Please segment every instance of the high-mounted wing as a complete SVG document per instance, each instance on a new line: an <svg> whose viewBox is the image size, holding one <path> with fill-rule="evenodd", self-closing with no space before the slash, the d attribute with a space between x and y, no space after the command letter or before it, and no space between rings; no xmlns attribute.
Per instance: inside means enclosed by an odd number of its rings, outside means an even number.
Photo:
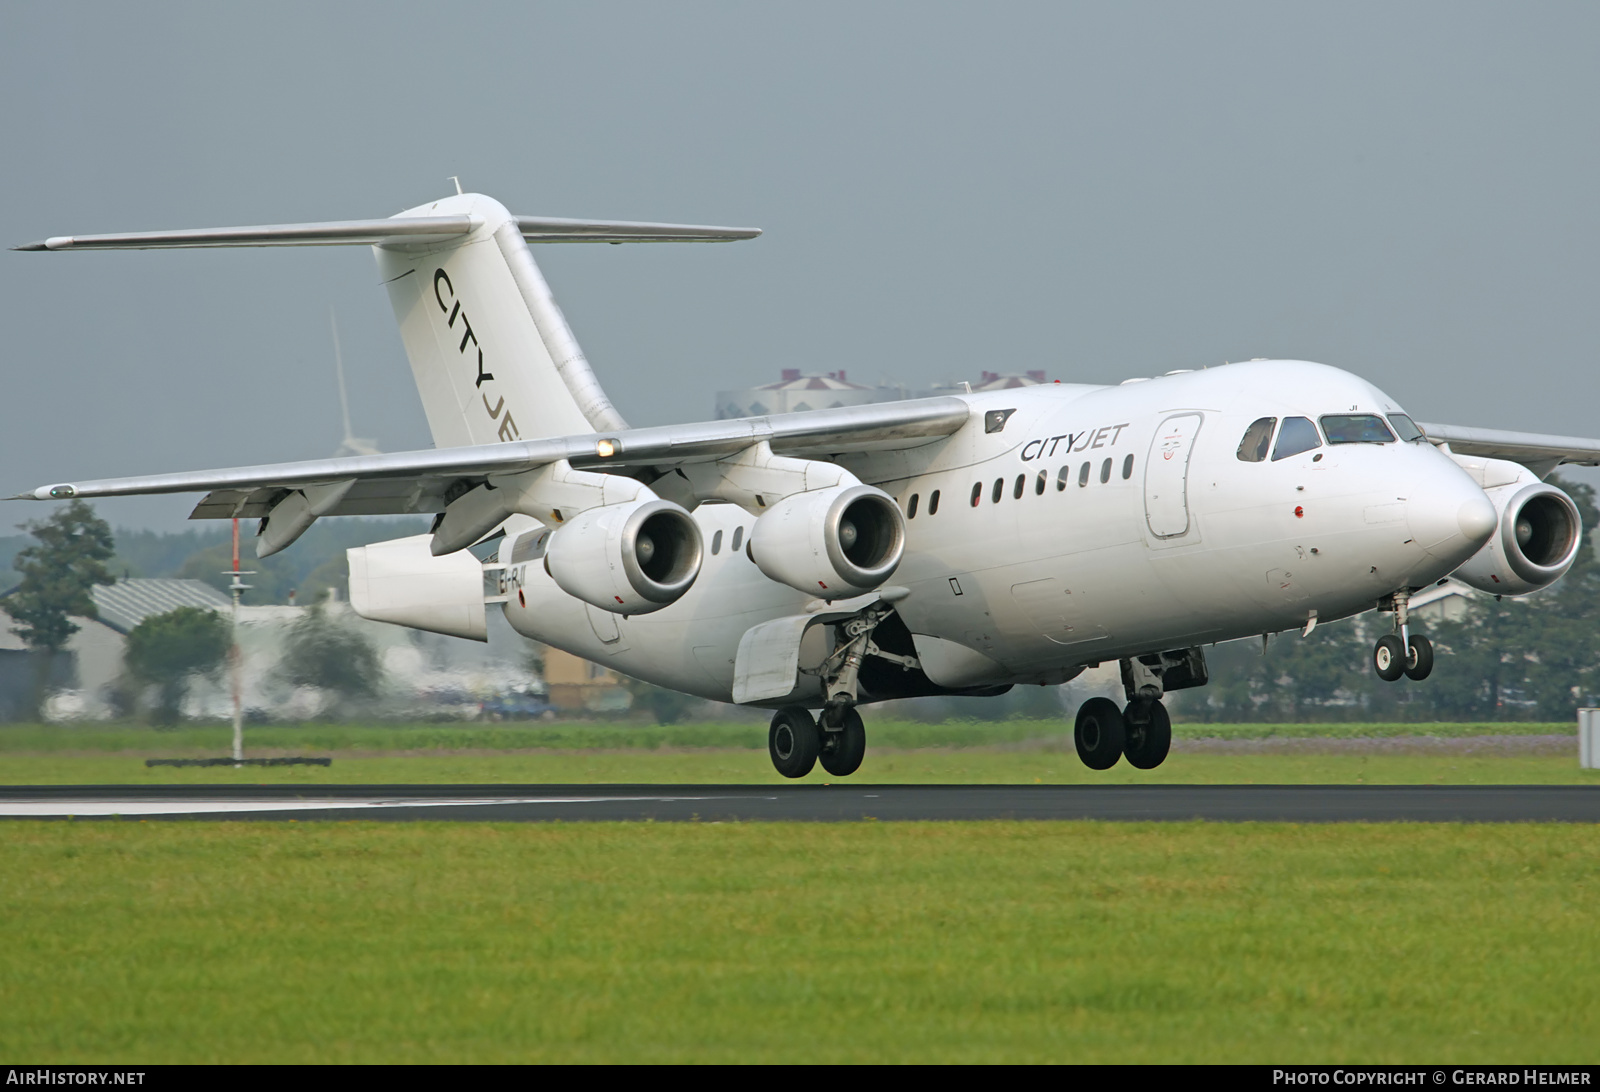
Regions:
<svg viewBox="0 0 1600 1092"><path fill-rule="evenodd" d="M631 473L727 458L766 440L776 454L804 457L916 446L957 431L972 412L964 400L947 397L700 423L486 445L43 485L16 498L40 500L205 492L190 518L260 517L286 492L312 486L341 486L340 495L317 515L360 515L440 512L461 493L485 481L490 474L512 474L567 460L574 468Z"/></svg>
<svg viewBox="0 0 1600 1092"><path fill-rule="evenodd" d="M1451 451L1462 455L1501 459L1524 464L1539 477L1544 478L1558 466L1564 464L1600 466L1600 440L1419 422L1418 426L1432 443L1448 445Z"/></svg>

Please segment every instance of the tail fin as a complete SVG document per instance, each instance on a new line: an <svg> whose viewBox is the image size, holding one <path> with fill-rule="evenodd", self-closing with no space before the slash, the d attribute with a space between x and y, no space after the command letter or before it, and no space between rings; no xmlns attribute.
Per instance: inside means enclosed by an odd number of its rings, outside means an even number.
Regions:
<svg viewBox="0 0 1600 1092"><path fill-rule="evenodd" d="M39 250L371 244L393 305L436 447L442 448L627 428L598 383L525 242L722 241L755 237L755 229L517 217L489 197L464 193L381 220L54 238L15 249Z"/></svg>
<svg viewBox="0 0 1600 1092"><path fill-rule="evenodd" d="M600 387L524 241L517 220L500 204L480 195L462 195L400 214L401 218L467 213L476 225L466 237L433 248L375 246L378 263L392 302L436 446L447 447L622 429L627 427Z"/></svg>

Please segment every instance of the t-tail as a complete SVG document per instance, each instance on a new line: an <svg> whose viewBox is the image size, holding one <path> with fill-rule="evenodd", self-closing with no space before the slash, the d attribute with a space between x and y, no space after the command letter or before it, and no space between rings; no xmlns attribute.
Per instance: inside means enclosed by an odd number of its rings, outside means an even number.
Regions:
<svg viewBox="0 0 1600 1092"><path fill-rule="evenodd" d="M528 242L715 242L754 238L758 229L515 216L491 197L460 193L387 219L108 235L54 237L16 250L124 249L371 244L391 300L436 447L444 448L626 429L626 425L597 380L533 258Z"/></svg>

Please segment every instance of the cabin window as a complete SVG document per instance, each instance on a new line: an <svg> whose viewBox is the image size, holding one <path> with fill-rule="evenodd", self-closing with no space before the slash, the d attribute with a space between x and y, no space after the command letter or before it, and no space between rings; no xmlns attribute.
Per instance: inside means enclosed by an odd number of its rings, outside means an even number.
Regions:
<svg viewBox="0 0 1600 1092"><path fill-rule="evenodd" d="M1259 462L1265 460L1276 421L1276 417L1263 417L1252 423L1246 431L1237 451L1237 457L1240 461L1251 462Z"/></svg>
<svg viewBox="0 0 1600 1092"><path fill-rule="evenodd" d="M1025 488L1026 474L1020 474L1016 477L1013 489L1013 495L1014 499L1019 499L1024 495Z"/></svg>
<svg viewBox="0 0 1600 1092"><path fill-rule="evenodd" d="M1123 480L1127 480L1131 479L1134 463L1134 456L1130 453L1125 457L1122 468L1122 476Z"/></svg>
<svg viewBox="0 0 1600 1092"><path fill-rule="evenodd" d="M1113 461L1110 457L1103 460L1100 473L1100 479L1101 483L1108 483L1111 477Z"/></svg>
<svg viewBox="0 0 1600 1092"><path fill-rule="evenodd" d="M1057 491L1064 491L1067 487L1071 474L1071 470L1070 466L1064 465L1058 469L1057 482Z"/></svg>
<svg viewBox="0 0 1600 1092"><path fill-rule="evenodd" d="M1321 440L1315 425L1306 417L1291 417L1285 419L1279 432L1278 439L1273 451L1272 460L1277 461L1321 446Z"/></svg>
<svg viewBox="0 0 1600 1092"><path fill-rule="evenodd" d="M978 507L980 503L983 489L983 484L980 482L973 485L971 496L971 506Z"/></svg>
<svg viewBox="0 0 1600 1092"><path fill-rule="evenodd" d="M1341 414L1322 416L1320 420L1329 445L1352 443L1394 443L1395 437L1381 417L1375 414Z"/></svg>
<svg viewBox="0 0 1600 1092"><path fill-rule="evenodd" d="M723 531L719 528L714 534L712 539L711 552L714 555L719 554L722 545Z"/></svg>
<svg viewBox="0 0 1600 1092"><path fill-rule="evenodd" d="M1048 479L1048 471L1042 470L1038 472L1036 480L1035 491L1036 495L1043 495L1046 490Z"/></svg>
<svg viewBox="0 0 1600 1092"><path fill-rule="evenodd" d="M1004 490L1004 478L998 478L994 480L992 491L992 503L998 503L1002 498Z"/></svg>
<svg viewBox="0 0 1600 1092"><path fill-rule="evenodd" d="M1084 462L1080 468L1078 478L1078 484L1081 488L1087 486L1092 465L1088 462Z"/></svg>
<svg viewBox="0 0 1600 1092"><path fill-rule="evenodd" d="M918 501L919 498L917 494L913 494L910 499L907 509L907 519L914 519L917 513Z"/></svg>
<svg viewBox="0 0 1600 1092"><path fill-rule="evenodd" d="M933 515L937 513L939 505L940 495L940 490L935 489L931 494L928 509L928 515Z"/></svg>
<svg viewBox="0 0 1600 1092"><path fill-rule="evenodd" d="M1422 431L1408 415L1403 413L1392 413L1387 415L1389 421L1402 441L1409 442L1425 439L1425 435Z"/></svg>
<svg viewBox="0 0 1600 1092"><path fill-rule="evenodd" d="M730 547L731 551L736 552L740 549L744 532L741 525L733 530Z"/></svg>

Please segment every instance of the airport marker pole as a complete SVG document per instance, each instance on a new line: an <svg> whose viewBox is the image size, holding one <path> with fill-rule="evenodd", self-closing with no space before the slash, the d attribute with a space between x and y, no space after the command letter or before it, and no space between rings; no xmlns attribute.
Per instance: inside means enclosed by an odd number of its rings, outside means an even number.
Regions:
<svg viewBox="0 0 1600 1092"><path fill-rule="evenodd" d="M238 642L238 613L242 591L249 587L241 582L239 539L239 519L235 516L232 521L232 562L230 590L232 594L232 641L229 652L233 710L232 755L236 769L243 764L242 730L241 651Z"/></svg>

